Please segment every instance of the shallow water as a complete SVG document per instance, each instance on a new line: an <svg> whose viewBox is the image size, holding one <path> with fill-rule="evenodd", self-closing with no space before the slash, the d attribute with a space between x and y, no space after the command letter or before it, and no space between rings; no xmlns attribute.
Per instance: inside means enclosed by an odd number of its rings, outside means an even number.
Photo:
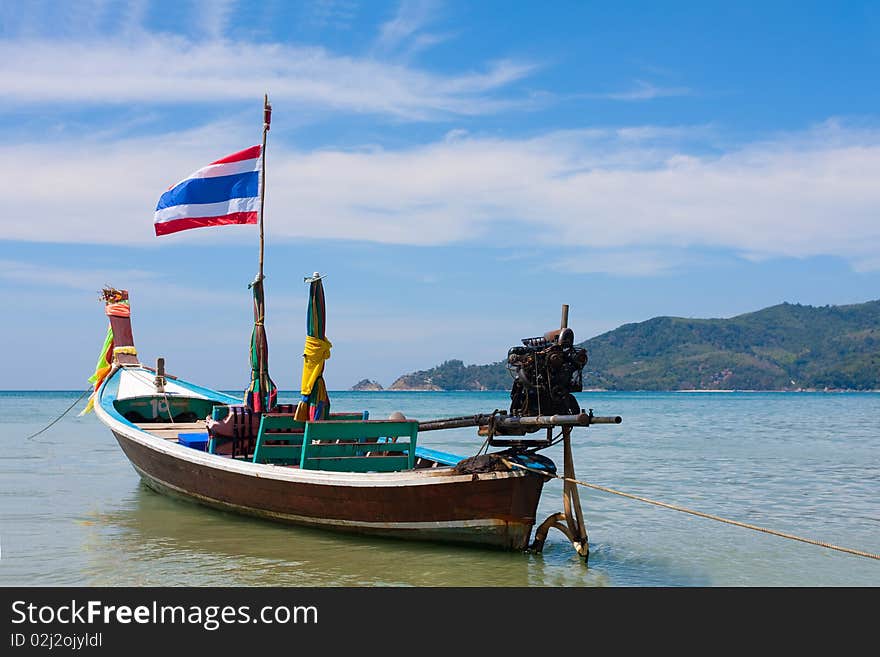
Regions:
<svg viewBox="0 0 880 657"><path fill-rule="evenodd" d="M880 586L880 562L712 521L598 491L580 489L592 552L586 567L559 533L552 529L541 556L349 536L240 517L163 497L143 487L109 431L93 416L75 417L82 403L51 428L30 441L24 438L46 426L76 399L80 392L0 392L0 585L53 586L80 585L509 586ZM600 415L622 415L624 424L574 430L574 453L579 479L680 506L792 534L873 553L880 553L880 393L581 393L581 405ZM421 420L505 409L510 401L505 392L331 392L334 411L367 409L375 419L399 410ZM421 434L420 445L466 455L475 453L482 441L471 428ZM539 508L539 519L562 509L560 481L548 482ZM545 451L562 468L561 447ZM291 392L281 401L295 401Z"/></svg>

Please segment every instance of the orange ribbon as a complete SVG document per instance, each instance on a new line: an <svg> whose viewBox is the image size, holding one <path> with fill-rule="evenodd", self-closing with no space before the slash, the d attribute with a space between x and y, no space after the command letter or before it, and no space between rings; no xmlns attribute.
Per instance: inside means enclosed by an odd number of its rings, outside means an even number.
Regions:
<svg viewBox="0 0 880 657"><path fill-rule="evenodd" d="M107 316L126 317L130 317L131 314L130 305L126 303L113 303L105 305L105 312Z"/></svg>

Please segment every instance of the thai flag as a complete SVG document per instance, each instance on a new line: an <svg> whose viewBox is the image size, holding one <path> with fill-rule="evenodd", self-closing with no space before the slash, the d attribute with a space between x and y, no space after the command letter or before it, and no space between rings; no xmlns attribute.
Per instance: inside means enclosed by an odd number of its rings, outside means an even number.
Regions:
<svg viewBox="0 0 880 657"><path fill-rule="evenodd" d="M256 145L218 160L198 170L166 191L159 199L154 217L155 232L157 236L194 228L234 224L257 224L260 193L261 145Z"/></svg>

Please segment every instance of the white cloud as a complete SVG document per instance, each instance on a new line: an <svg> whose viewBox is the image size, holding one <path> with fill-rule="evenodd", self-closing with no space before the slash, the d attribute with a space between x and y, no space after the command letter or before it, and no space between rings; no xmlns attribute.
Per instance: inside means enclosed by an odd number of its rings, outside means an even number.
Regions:
<svg viewBox="0 0 880 657"><path fill-rule="evenodd" d="M605 98L613 100L630 101L650 100L655 98L690 95L692 91L685 87L660 87L652 83L642 80L636 80L630 89L623 91L600 94L590 94L589 97L600 98Z"/></svg>
<svg viewBox="0 0 880 657"><path fill-rule="evenodd" d="M550 267L558 271L577 273L604 273L627 277L653 276L670 272L684 263L686 259L683 254L649 249L613 249L606 251L594 252L587 249L577 255L565 256L549 263Z"/></svg>
<svg viewBox="0 0 880 657"><path fill-rule="evenodd" d="M357 2L353 0L314 0L308 8L307 19L309 24L319 28L331 28L341 30L349 29L358 12Z"/></svg>
<svg viewBox="0 0 880 657"><path fill-rule="evenodd" d="M437 8L437 3L433 0L402 0L392 18L380 26L380 31L377 41L378 49L387 52L399 49L408 44L411 49L419 50L431 46L443 39L439 36L421 33L423 29L435 15Z"/></svg>
<svg viewBox="0 0 880 657"><path fill-rule="evenodd" d="M107 269L86 269L62 267L11 260L0 260L0 280L8 281L20 286L47 286L55 288L95 291L96 295L106 285L112 284L113 280L121 277L130 282L138 285L154 281L156 277L154 273L142 270L131 270L123 271Z"/></svg>
<svg viewBox="0 0 880 657"><path fill-rule="evenodd" d="M219 40L225 36L231 15L235 9L236 0L196 0L193 5L192 10L193 19L202 29L206 37L213 40Z"/></svg>
<svg viewBox="0 0 880 657"><path fill-rule="evenodd" d="M200 304L215 304L219 307L229 302L230 295L213 287L204 288L177 283L173 274L136 268L124 269L48 265L44 263L38 264L18 260L0 259L0 281L6 281L18 288L35 287L67 294L71 292L92 292L97 300L101 290L109 285L134 291L139 303L145 300L150 304L173 308L192 308L193 299L198 299ZM273 311L300 314L307 301L306 295L280 297L273 300ZM247 309L250 305L250 293L245 290L238 297Z"/></svg>
<svg viewBox="0 0 880 657"><path fill-rule="evenodd" d="M295 106L378 114L416 120L453 115L477 115L530 104L528 99L518 101L495 98L493 93L534 71L532 65L505 60L492 63L483 70L444 75L369 58L341 57L319 47L214 40L196 43L179 36L141 34L125 40L97 39L71 41L38 39L0 41L0 83L6 105L38 103L98 104L103 105L137 102L151 104L188 103L215 103L223 101L252 101L268 91L273 99ZM225 29L222 16L204 28L219 34Z"/></svg>
<svg viewBox="0 0 880 657"><path fill-rule="evenodd" d="M148 8L148 4L149 0L130 0L122 9L122 14L120 18L119 31L120 35L126 38L131 38L144 32L144 23Z"/></svg>
<svg viewBox="0 0 880 657"><path fill-rule="evenodd" d="M723 248L754 257L831 255L847 258L860 268L876 268L880 242L880 132L832 125L734 149L721 156L693 155L674 148L666 133L645 129L553 133L520 141L460 135L430 144L397 151L294 151L270 144L267 191L267 229L271 239L337 238L399 244L441 244L482 241L507 226L516 225L526 240L593 249L635 249L645 257L640 274L667 269L677 264L659 253L691 247ZM153 244L152 210L161 190L207 161L242 147L242 133L224 124L189 133L104 143L85 141L0 146L0 194L6 199L0 239L69 242ZM164 237L179 244L238 238L245 226ZM613 252L587 264L569 263L569 267L613 269Z"/></svg>

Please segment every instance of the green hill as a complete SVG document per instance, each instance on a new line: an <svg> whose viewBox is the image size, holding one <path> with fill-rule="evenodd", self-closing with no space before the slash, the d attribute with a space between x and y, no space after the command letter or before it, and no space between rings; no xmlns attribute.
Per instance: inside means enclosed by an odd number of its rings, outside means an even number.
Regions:
<svg viewBox="0 0 880 657"><path fill-rule="evenodd" d="M785 303L727 319L694 319L662 317L625 325L581 343L588 351L589 357L584 384L586 388L621 390L739 389L750 390L842 389L857 390L880 389L880 300L854 305L817 307ZM510 377L503 362L486 365L465 365L461 360L449 360L436 367L402 376L392 384L391 389L474 390L509 389Z"/></svg>
<svg viewBox="0 0 880 657"><path fill-rule="evenodd" d="M442 364L429 370L420 371L401 376L390 385L390 390L497 390L510 388L511 378L503 362L486 365L466 365L460 360L448 360Z"/></svg>

